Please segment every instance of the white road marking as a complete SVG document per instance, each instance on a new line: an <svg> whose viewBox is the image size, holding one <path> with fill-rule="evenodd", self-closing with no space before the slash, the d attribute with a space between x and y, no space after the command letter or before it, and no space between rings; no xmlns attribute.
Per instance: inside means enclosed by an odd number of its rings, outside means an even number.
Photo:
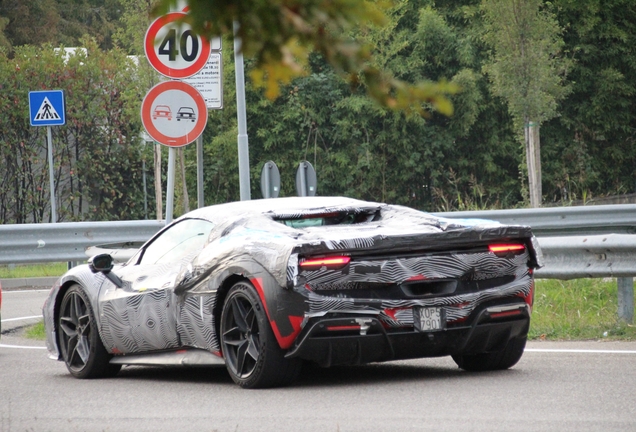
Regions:
<svg viewBox="0 0 636 432"><path fill-rule="evenodd" d="M21 349L46 349L46 347L34 347L30 346L10 345L0 344L0 348L16 348ZM42 315L32 315L34 316L27 317L13 318L9 318L5 320L2 320L2 322L18 321L27 320L38 318L42 318Z"/></svg>
<svg viewBox="0 0 636 432"><path fill-rule="evenodd" d="M38 315L36 316L31 316L25 317L13 318L1 320L2 323L15 321L26 320L34 319L39 318L43 318L43 316L42 315Z"/></svg>
<svg viewBox="0 0 636 432"><path fill-rule="evenodd" d="M563 353L581 353L604 354L636 354L636 350L602 350L580 349L528 349L528 348L524 350L524 352Z"/></svg>
<svg viewBox="0 0 636 432"><path fill-rule="evenodd" d="M46 347L23 346L8 345L4 344L0 344L0 348L22 349L46 349ZM42 318L42 314L37 316L21 317L17 318L7 319L1 321L2 323L14 321L25 320L40 318Z"/></svg>

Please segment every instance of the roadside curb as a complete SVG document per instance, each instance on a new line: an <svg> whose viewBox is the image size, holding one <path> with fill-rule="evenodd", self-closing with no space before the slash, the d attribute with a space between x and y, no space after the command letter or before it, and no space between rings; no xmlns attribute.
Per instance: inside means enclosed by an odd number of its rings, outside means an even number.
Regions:
<svg viewBox="0 0 636 432"><path fill-rule="evenodd" d="M32 278L20 278L0 279L0 285L3 290L7 290L19 288L50 288L54 284L58 277L36 277Z"/></svg>

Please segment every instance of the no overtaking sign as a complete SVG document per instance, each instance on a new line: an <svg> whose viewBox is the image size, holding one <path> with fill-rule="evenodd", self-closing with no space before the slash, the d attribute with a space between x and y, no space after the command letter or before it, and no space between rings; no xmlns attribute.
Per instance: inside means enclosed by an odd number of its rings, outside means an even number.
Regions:
<svg viewBox="0 0 636 432"><path fill-rule="evenodd" d="M186 145L194 141L202 134L207 122L207 109L205 99L195 88L188 84L180 81L166 81L157 85L150 90L143 101L141 109L142 122L149 135L157 142L172 147L178 147Z"/></svg>

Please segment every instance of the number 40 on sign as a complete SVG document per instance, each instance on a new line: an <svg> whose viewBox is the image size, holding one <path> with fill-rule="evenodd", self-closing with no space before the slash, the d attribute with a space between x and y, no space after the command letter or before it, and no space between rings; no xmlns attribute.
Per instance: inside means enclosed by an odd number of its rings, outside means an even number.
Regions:
<svg viewBox="0 0 636 432"><path fill-rule="evenodd" d="M211 50L210 42L206 39L196 35L188 24L179 21L187 14L181 12L172 12L160 17L152 23L146 33L144 46L146 55L151 65L159 72L165 76L178 79L190 77L202 69L208 60Z"/></svg>

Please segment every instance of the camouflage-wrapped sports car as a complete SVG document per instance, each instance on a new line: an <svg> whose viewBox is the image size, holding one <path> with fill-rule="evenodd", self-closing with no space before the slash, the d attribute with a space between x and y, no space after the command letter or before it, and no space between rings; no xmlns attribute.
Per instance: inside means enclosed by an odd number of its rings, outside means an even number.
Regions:
<svg viewBox="0 0 636 432"><path fill-rule="evenodd" d="M146 243L124 265L114 265L111 255L103 254L92 257L88 264L73 268L54 285L43 309L50 357L64 361L71 374L82 379L116 374L123 364L195 365L224 364L234 381L243 388L286 385L295 379L304 360L324 366L450 355L465 370L492 370L512 367L524 353L533 299L533 270L541 265L541 253L529 227L502 225L493 221L445 219L404 207L337 197L310 197L247 201L217 205L192 211L169 224Z"/></svg>

